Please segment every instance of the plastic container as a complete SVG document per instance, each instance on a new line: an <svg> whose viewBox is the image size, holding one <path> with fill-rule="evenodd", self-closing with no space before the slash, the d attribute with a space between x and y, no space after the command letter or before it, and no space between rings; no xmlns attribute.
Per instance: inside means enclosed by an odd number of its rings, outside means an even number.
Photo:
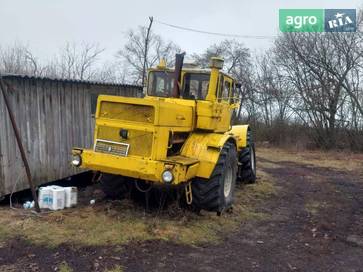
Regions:
<svg viewBox="0 0 363 272"><path fill-rule="evenodd" d="M23 208L26 209L32 209L34 206L34 201L27 201L23 204Z"/></svg>
<svg viewBox="0 0 363 272"><path fill-rule="evenodd" d="M39 203L39 207L42 208L49 208L51 202L53 202L53 200L52 200L50 190L47 185L47 187L40 187L39 190L38 199Z"/></svg>
<svg viewBox="0 0 363 272"><path fill-rule="evenodd" d="M39 204L40 208L43 208L53 210L59 210L64 209L65 205L65 191L63 187L57 186L45 186L47 187L43 187L39 188L39 197L38 195L39 200Z"/></svg>
<svg viewBox="0 0 363 272"><path fill-rule="evenodd" d="M77 187L64 187L65 195L65 207L68 208L75 207L77 205L78 193Z"/></svg>

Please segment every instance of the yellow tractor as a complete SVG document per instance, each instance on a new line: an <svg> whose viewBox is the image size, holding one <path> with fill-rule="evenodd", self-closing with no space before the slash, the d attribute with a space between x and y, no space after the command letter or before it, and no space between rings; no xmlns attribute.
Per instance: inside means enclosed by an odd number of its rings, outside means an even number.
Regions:
<svg viewBox="0 0 363 272"><path fill-rule="evenodd" d="M160 186L178 188L185 193L186 202L196 210L205 210L220 213L232 206L236 182L254 183L256 179L255 149L249 125L231 125L232 116L239 104L237 97L239 85L231 76L222 71L224 61L220 58L211 58L210 69L203 69L192 66L183 65L184 54L176 54L175 69L167 68L163 61L155 68L149 69L145 98L139 98L102 95L98 97L95 121L94 144L93 149L72 148L72 166L94 170L102 173L101 183L106 194L112 197L120 196L124 192L125 184L131 181L140 190L140 182L151 187Z"/></svg>

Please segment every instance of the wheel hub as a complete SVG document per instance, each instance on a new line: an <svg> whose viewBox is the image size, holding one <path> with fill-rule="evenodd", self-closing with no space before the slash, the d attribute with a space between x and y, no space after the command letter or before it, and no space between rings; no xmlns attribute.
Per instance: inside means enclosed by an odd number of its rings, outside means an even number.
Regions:
<svg viewBox="0 0 363 272"><path fill-rule="evenodd" d="M232 188L233 178L233 174L232 167L230 166L226 168L228 169L227 170L225 174L224 183L224 197L228 197L230 193Z"/></svg>

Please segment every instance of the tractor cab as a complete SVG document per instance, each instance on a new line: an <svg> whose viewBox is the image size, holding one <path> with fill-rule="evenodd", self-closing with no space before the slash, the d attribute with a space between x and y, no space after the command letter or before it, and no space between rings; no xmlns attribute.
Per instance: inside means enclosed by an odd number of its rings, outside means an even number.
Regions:
<svg viewBox="0 0 363 272"><path fill-rule="evenodd" d="M210 69L203 69L195 67L185 67L176 65L175 69L168 69L163 61L155 68L148 70L148 80L146 90L146 98L153 99L165 98L169 101L178 100L187 100L194 101L197 114L197 129L219 132L224 132L230 130L230 120L234 109L238 107L237 91L238 85L234 79L229 75L221 70L223 66L223 59L215 57L211 59ZM176 62L178 64L178 55Z"/></svg>
<svg viewBox="0 0 363 272"><path fill-rule="evenodd" d="M191 68L189 66L181 68L180 75L177 74L177 70L166 68L164 60L155 68L148 70L147 96L171 98L178 98L194 100L206 100L210 89L209 101L214 97L216 101L221 102L223 101L232 104L236 101L237 92L236 90L239 85L236 82L230 75L220 70L223 65L223 59L217 58L212 58L211 65L211 69L202 69L195 66ZM179 91L175 94L176 84L178 84ZM211 73L214 73L213 78L214 82L211 83Z"/></svg>

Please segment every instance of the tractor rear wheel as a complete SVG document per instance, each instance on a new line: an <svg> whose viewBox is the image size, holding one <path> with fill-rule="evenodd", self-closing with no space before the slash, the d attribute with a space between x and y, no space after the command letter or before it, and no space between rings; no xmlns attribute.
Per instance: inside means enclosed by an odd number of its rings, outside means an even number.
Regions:
<svg viewBox="0 0 363 272"><path fill-rule="evenodd" d="M192 182L192 205L197 211L204 210L217 212L219 214L232 206L238 167L237 158L237 153L235 145L232 143L226 143L220 153L219 159L211 175L210 179L196 178Z"/></svg>
<svg viewBox="0 0 363 272"><path fill-rule="evenodd" d="M100 182L101 188L104 193L108 198L115 199L120 199L124 198L126 194L130 191L129 185L125 177L116 175L108 174L104 174L103 172Z"/></svg>
<svg viewBox="0 0 363 272"><path fill-rule="evenodd" d="M238 181L248 183L255 183L256 181L256 163L255 148L253 140L251 131L247 131L247 146L239 153L238 158L239 162L238 177Z"/></svg>

